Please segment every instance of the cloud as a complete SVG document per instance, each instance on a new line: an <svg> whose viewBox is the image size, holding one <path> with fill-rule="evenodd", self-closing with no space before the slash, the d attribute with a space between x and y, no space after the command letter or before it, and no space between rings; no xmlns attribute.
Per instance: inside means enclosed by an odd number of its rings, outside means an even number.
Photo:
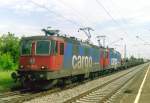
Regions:
<svg viewBox="0 0 150 103"><path fill-rule="evenodd" d="M0 0L1 4L0 2L0 7L6 6L10 6L14 5L20 1L18 0Z"/></svg>
<svg viewBox="0 0 150 103"><path fill-rule="evenodd" d="M96 30L92 34L92 42L97 43L96 38L97 35L107 35L107 43L114 41L122 36L128 48L128 55L134 54L137 56L139 51L142 56L150 55L150 53L146 52L142 52L143 49L149 50L147 46L137 46L143 42L136 40L135 36L140 34L140 35L144 40L149 41L147 37L150 32L148 27L150 26L150 17L149 12L150 8L150 4L149 0L112 0L99 0L108 12L110 13L114 20L110 17L102 7L94 0L37 0L27 0L0 0L0 23L1 21L0 28L0 33L4 33L9 31L15 33L19 36L25 35L28 36L32 35L41 34L41 29L45 27L50 26L61 30L62 32L67 34L71 36L75 36L79 38L86 39L86 35L82 32L78 33L77 31L79 27L89 26ZM120 47L114 47L118 49L118 50L123 51L123 46ZM44 5L48 10L40 7ZM117 42L122 45L125 43ZM138 45L134 48L133 44ZM36 5L36 3L40 5Z"/></svg>

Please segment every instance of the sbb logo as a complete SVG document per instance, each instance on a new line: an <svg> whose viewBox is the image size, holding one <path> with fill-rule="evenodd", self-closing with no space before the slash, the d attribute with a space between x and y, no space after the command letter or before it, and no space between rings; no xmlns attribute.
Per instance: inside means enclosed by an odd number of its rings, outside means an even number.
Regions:
<svg viewBox="0 0 150 103"><path fill-rule="evenodd" d="M83 68L87 68L92 67L92 57L90 56L91 57L85 56L79 56L73 55L72 59L72 63L73 69L80 68L78 69Z"/></svg>

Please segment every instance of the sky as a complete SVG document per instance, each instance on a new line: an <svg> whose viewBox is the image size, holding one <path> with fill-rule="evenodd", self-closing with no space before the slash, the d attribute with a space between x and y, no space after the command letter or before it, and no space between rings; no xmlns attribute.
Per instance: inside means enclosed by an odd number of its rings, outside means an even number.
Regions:
<svg viewBox="0 0 150 103"><path fill-rule="evenodd" d="M150 44L150 13L149 15L150 7L150 0L0 0L0 35L5 34L8 32L16 33L14 34L19 37L26 36L43 35L45 34L40 30L49 26L55 29L59 29L62 33L70 36L74 36L81 39L86 40L86 35L82 31L78 32L78 29L82 27L90 27L95 30L90 32L92 36L91 41L92 43L98 45L96 36L105 35L106 37L106 45L114 48L124 54L124 45L126 45L127 50L127 56L135 55L133 56L138 57L150 58L150 45L144 45L146 44ZM119 40L113 44L112 42ZM123 38L123 41L118 39ZM140 39L136 38L138 35Z"/></svg>

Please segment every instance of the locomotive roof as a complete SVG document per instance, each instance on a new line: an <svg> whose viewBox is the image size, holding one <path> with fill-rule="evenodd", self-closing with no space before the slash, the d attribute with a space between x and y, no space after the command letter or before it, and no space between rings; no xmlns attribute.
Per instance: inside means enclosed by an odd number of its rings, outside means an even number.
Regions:
<svg viewBox="0 0 150 103"><path fill-rule="evenodd" d="M56 36L33 36L29 37L24 37L21 39L26 40L55 40L64 41L64 39L60 38L59 38Z"/></svg>
<svg viewBox="0 0 150 103"><path fill-rule="evenodd" d="M56 35L58 36L35 36L27 37L23 37L22 40L55 40L64 41L72 43L76 45L81 45L89 47L92 47L99 48L99 47L95 45L85 41L79 40L78 39L74 37L70 37L62 36ZM102 46L101 48L103 48Z"/></svg>

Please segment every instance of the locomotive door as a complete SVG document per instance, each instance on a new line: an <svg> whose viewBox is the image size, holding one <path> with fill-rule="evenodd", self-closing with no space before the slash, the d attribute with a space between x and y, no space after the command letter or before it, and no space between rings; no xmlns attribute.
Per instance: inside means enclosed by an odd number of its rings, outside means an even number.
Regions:
<svg viewBox="0 0 150 103"><path fill-rule="evenodd" d="M101 51L100 54L100 63L102 68L105 69L107 66L108 68L109 62L109 51L108 50L104 48L104 49L99 50Z"/></svg>
<svg viewBox="0 0 150 103"><path fill-rule="evenodd" d="M63 63L64 49L64 42L62 42L56 41L56 49L54 50L56 50L55 63L56 68L59 69L62 67Z"/></svg>
<svg viewBox="0 0 150 103"><path fill-rule="evenodd" d="M104 69L104 51L101 47L100 49L100 64L102 69Z"/></svg>
<svg viewBox="0 0 150 103"><path fill-rule="evenodd" d="M107 68L109 65L109 60L110 62L109 57L109 49L105 48L107 49L104 49L104 68Z"/></svg>

